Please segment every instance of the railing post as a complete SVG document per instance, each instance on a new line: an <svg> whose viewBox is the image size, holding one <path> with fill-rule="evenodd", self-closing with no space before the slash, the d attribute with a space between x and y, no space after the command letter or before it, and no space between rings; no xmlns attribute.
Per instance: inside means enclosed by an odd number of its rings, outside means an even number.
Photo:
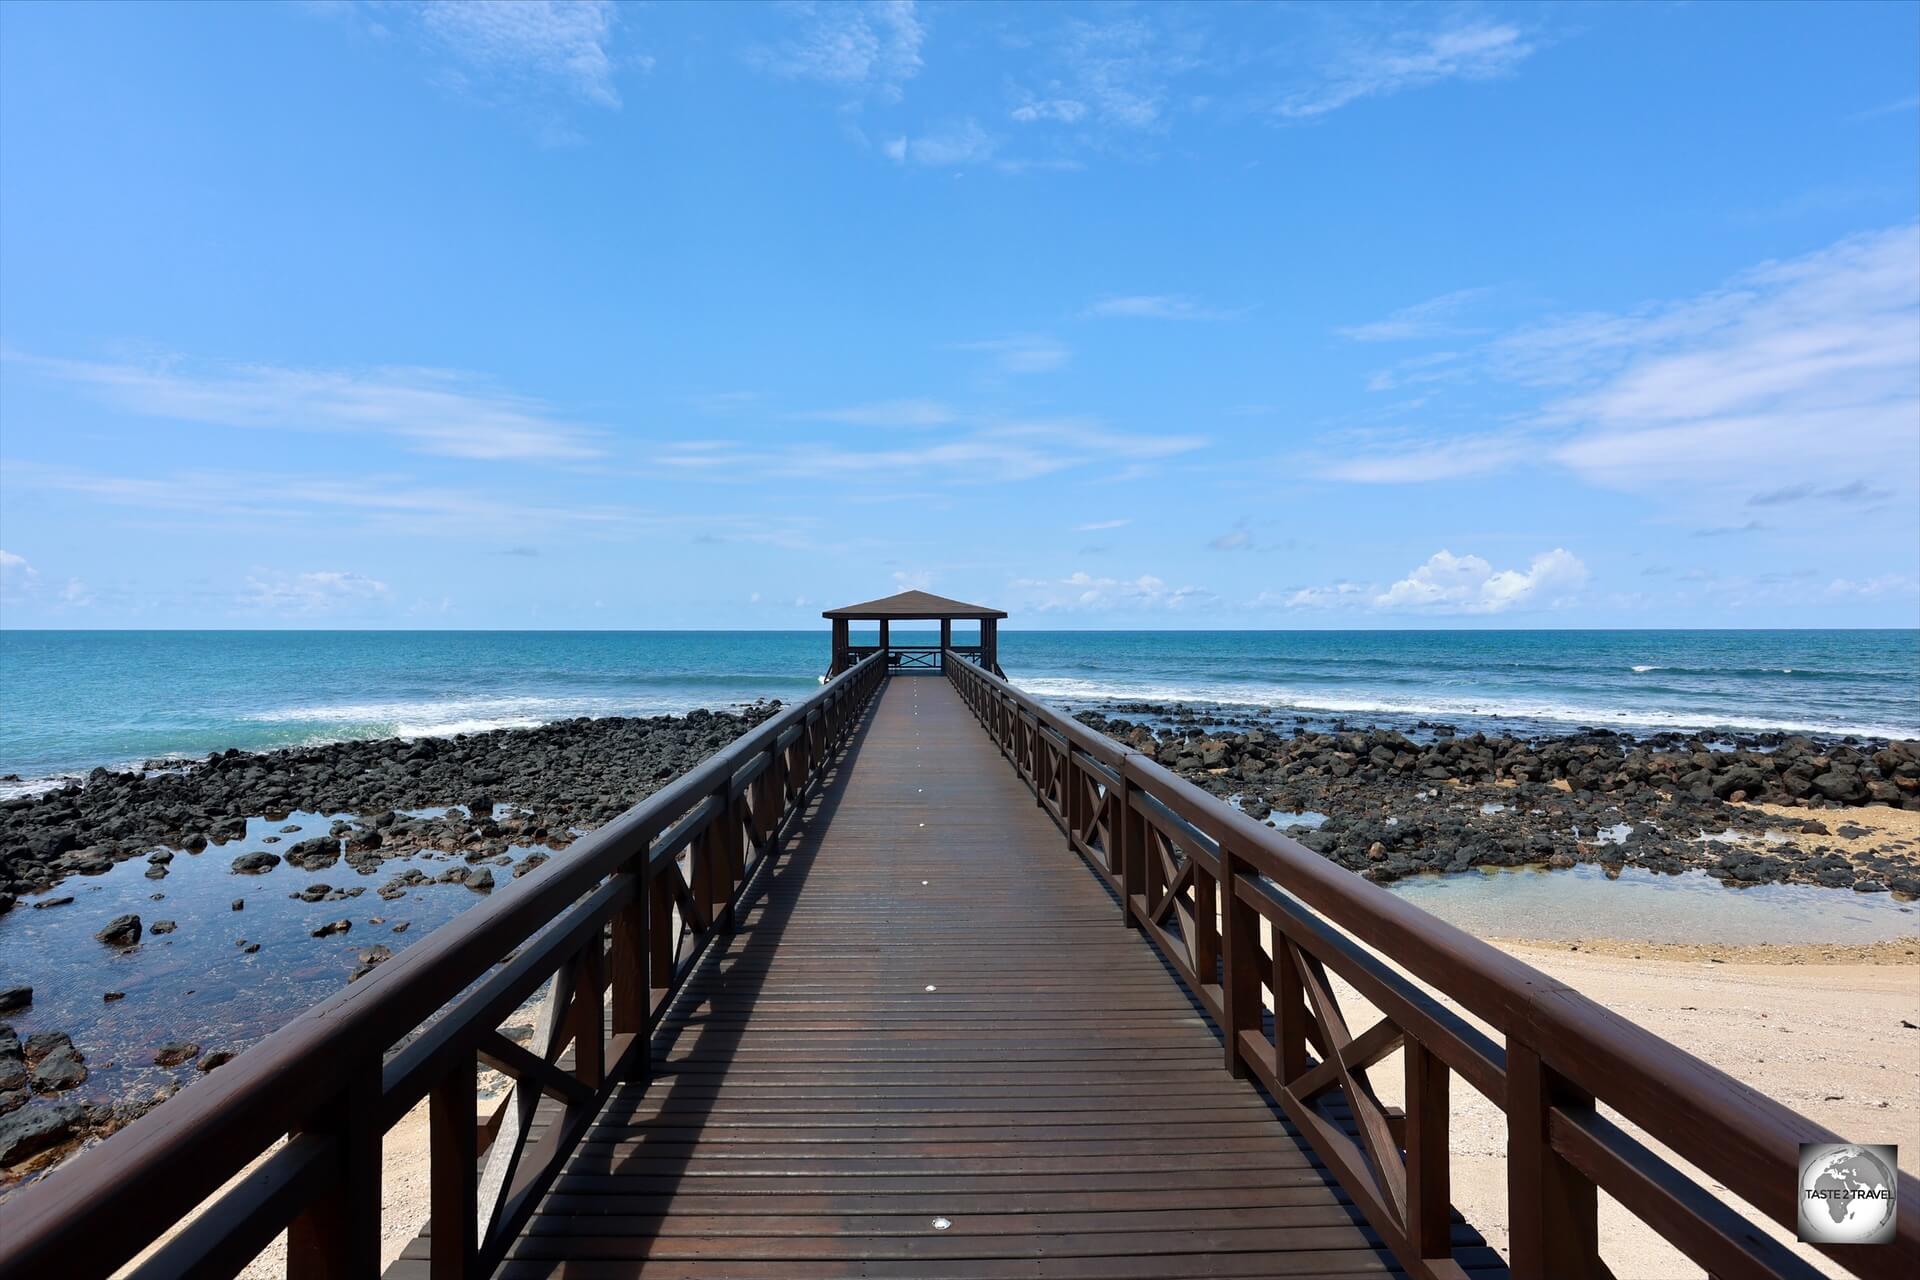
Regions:
<svg viewBox="0 0 1920 1280"><path fill-rule="evenodd" d="M591 1088L598 1089L605 1079L605 966L601 935L597 929L574 961L575 977L570 1015L572 1036L574 1041L574 1076Z"/></svg>
<svg viewBox="0 0 1920 1280"><path fill-rule="evenodd" d="M381 1063L376 1057L371 1062L349 1064L340 1091L291 1135L324 1134L334 1145L337 1158L331 1183L294 1218L288 1229L287 1280L342 1280L378 1274L382 1188Z"/></svg>
<svg viewBox="0 0 1920 1280"><path fill-rule="evenodd" d="M1134 900L1146 893L1146 872L1145 821L1134 804L1132 783L1124 776L1124 760L1118 796L1117 833L1120 852L1122 921L1129 927L1139 927L1134 915Z"/></svg>
<svg viewBox="0 0 1920 1280"><path fill-rule="evenodd" d="M610 971L612 1031L616 1035L632 1035L645 1041L651 1011L648 972L648 922L650 898L647 868L647 849L643 849L630 865L627 874L637 877L635 896L613 916L610 925ZM650 1079L651 1055L643 1051L633 1058L642 1083Z"/></svg>
<svg viewBox="0 0 1920 1280"><path fill-rule="evenodd" d="M649 993L649 1018L654 1007L664 1000L673 983L678 933L674 926L675 901L669 886L667 873L650 877L645 887L648 918L643 935L647 941Z"/></svg>
<svg viewBox="0 0 1920 1280"><path fill-rule="evenodd" d="M720 790L723 807L719 840L720 881L723 886L724 901L717 924L723 933L731 934L736 928L734 904L734 894L745 879L744 824L747 818L745 798L730 798L730 782Z"/></svg>
<svg viewBox="0 0 1920 1280"><path fill-rule="evenodd" d="M1510 1267L1515 1280L1599 1280L1607 1275L1598 1255L1596 1187L1553 1149L1548 1134L1551 1109L1592 1112L1594 1100L1553 1072L1535 1049L1509 1034L1507 1046L1508 1189L1510 1228Z"/></svg>
<svg viewBox="0 0 1920 1280"><path fill-rule="evenodd" d="M1444 1062L1417 1040L1409 1036L1405 1043L1405 1164L1408 1184L1406 1236L1417 1255L1424 1259L1450 1259L1450 1071Z"/></svg>
<svg viewBox="0 0 1920 1280"><path fill-rule="evenodd" d="M1226 1069L1237 1078L1246 1073L1239 1040L1243 1031L1261 1032L1261 976L1258 962L1259 914L1237 894L1237 884L1243 869L1239 858L1223 840L1219 846L1220 876L1219 891L1223 898L1223 959L1222 994Z"/></svg>
<svg viewBox="0 0 1920 1280"><path fill-rule="evenodd" d="M433 1280L462 1280L475 1271L478 1246L476 1123L477 1063L472 1050L463 1052L430 1093L430 1274Z"/></svg>
<svg viewBox="0 0 1920 1280"><path fill-rule="evenodd" d="M1082 794L1084 787L1082 776L1077 770L1072 742L1068 741L1063 747L1060 772L1063 818L1067 828L1066 837L1069 850L1074 850L1086 819L1086 806Z"/></svg>
<svg viewBox="0 0 1920 1280"><path fill-rule="evenodd" d="M1275 1035L1278 1078L1286 1088L1307 1071L1308 1012L1305 1003L1305 993L1298 962L1291 944L1275 922L1272 937L1274 969L1272 986L1275 994Z"/></svg>

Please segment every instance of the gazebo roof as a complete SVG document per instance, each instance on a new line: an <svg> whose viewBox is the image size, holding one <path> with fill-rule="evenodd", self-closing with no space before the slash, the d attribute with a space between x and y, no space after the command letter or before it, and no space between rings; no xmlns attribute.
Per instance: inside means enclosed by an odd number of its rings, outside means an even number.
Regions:
<svg viewBox="0 0 1920 1280"><path fill-rule="evenodd" d="M979 605L962 602L918 590L909 590L883 598L824 611L822 616L831 619L856 619L861 620L959 618L982 619L999 619L1008 617L1006 612Z"/></svg>

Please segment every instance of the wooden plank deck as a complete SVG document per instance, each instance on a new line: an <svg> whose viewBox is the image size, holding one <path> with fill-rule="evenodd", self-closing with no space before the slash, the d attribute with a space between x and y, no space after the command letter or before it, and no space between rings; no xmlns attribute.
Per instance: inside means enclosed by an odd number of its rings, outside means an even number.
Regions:
<svg viewBox="0 0 1920 1280"><path fill-rule="evenodd" d="M943 677L896 676L887 683L800 835L766 876L730 943L696 975L655 1041L653 1083L617 1090L499 1272L509 1277L1103 1277L1393 1275L1400 1271L1319 1163L1253 1086L1225 1074L1218 1036L1032 798ZM1497 1256L1456 1223L1457 1257L1470 1274L1502 1274ZM422 1235L388 1274L425 1277L428 1237Z"/></svg>

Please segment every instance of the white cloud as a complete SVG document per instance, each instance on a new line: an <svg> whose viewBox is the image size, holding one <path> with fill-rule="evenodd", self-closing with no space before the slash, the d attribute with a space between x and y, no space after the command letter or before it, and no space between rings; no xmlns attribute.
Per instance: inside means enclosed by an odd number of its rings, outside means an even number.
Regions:
<svg viewBox="0 0 1920 1280"><path fill-rule="evenodd" d="M1119 518L1081 523L1073 527L1074 532L1092 532L1116 529L1131 525L1131 518Z"/></svg>
<svg viewBox="0 0 1920 1280"><path fill-rule="evenodd" d="M897 163L909 163L930 167L949 168L985 162L993 158L998 148L997 140L985 131L975 119L968 118L947 126L938 131L913 137L902 137L883 144L882 152Z"/></svg>
<svg viewBox="0 0 1920 1280"><path fill-rule="evenodd" d="M1902 98L1886 102L1861 111L1848 118L1854 121L1861 121L1891 114L1904 114L1920 109L1920 95L1909 95Z"/></svg>
<svg viewBox="0 0 1920 1280"><path fill-rule="evenodd" d="M1352 45L1321 74L1319 83L1285 97L1276 110L1281 117L1299 119L1317 117L1364 98L1389 95L1450 80L1484 80L1511 74L1535 49L1515 26L1482 22L1426 33L1399 33L1384 41Z"/></svg>
<svg viewBox="0 0 1920 1280"><path fill-rule="evenodd" d="M1072 124L1082 119L1087 113L1086 104L1070 98L1052 98L1048 99L1031 99L1010 111L1011 118L1021 123L1050 122Z"/></svg>
<svg viewBox="0 0 1920 1280"><path fill-rule="evenodd" d="M39 587L39 575L36 569L22 556L0 548L0 602L14 604L20 603Z"/></svg>
<svg viewBox="0 0 1920 1280"><path fill-rule="evenodd" d="M692 449L670 444L653 460L659 465L730 481L758 478L802 476L895 484L914 478L969 484L1030 480L1072 469L1114 462L1144 462L1165 459L1203 446L1203 437L1113 432L1088 421L1068 420L989 422L931 438L917 437L913 444L800 442L769 448L761 444L737 443L716 447L710 442L696 442Z"/></svg>
<svg viewBox="0 0 1920 1280"><path fill-rule="evenodd" d="M1321 474L1362 483L1410 483L1484 473L1530 462L1561 466L1590 481L1622 489L1665 493L1695 510L1710 505L1727 512L1745 506L1753 494L1779 492L1784 476L1817 492L1868 499L1868 491L1849 489L1867 474L1882 482L1872 500L1912 495L1920 467L1920 290L1920 226L1857 235L1798 258L1762 264L1701 295L1624 312L1574 315L1497 338L1445 367L1533 391L1536 407L1508 418L1519 425L1462 435L1408 433L1394 444L1343 452Z"/></svg>
<svg viewBox="0 0 1920 1280"><path fill-rule="evenodd" d="M1677 305L1650 308L1625 316L1586 316L1504 342L1501 354L1522 376L1571 389L1543 411L1545 424L1570 430L1555 459L1596 480L1633 489L1707 477L1749 488L1787 474L1810 483L1855 479L1865 471L1911 481L1920 468L1920 289L1920 229L1912 226L1847 239L1803 258L1761 265L1714 292Z"/></svg>
<svg viewBox="0 0 1920 1280"><path fill-rule="evenodd" d="M1026 578L1014 580L1011 586L1025 598L1024 607L1039 612L1108 611L1122 608L1177 611L1188 605L1211 599L1212 593L1193 586L1171 587L1158 577L1147 575L1127 579L1092 575L1081 571L1059 579Z"/></svg>
<svg viewBox="0 0 1920 1280"><path fill-rule="evenodd" d="M1287 593L1281 602L1287 609L1323 609L1352 607L1365 602L1372 593L1372 589L1357 583L1342 581L1328 586L1303 588ZM1268 603L1265 592L1257 603Z"/></svg>
<svg viewBox="0 0 1920 1280"><path fill-rule="evenodd" d="M1251 549L1251 535L1243 524L1208 541L1208 547L1213 550L1226 551Z"/></svg>
<svg viewBox="0 0 1920 1280"><path fill-rule="evenodd" d="M938 401L920 397L876 402L831 409L809 411L791 415L794 420L831 422L878 427L934 427L956 422L960 416L952 408Z"/></svg>
<svg viewBox="0 0 1920 1280"><path fill-rule="evenodd" d="M1459 313L1490 291L1483 287L1457 290L1399 309L1382 320L1335 329L1337 333L1351 340L1366 342L1401 341L1457 336L1472 332L1460 324Z"/></svg>
<svg viewBox="0 0 1920 1280"><path fill-rule="evenodd" d="M60 603L69 607L84 607L91 604L94 598L91 589L80 579L70 578L62 588L59 597Z"/></svg>
<svg viewBox="0 0 1920 1280"><path fill-rule="evenodd" d="M460 60L482 73L514 79L535 78L560 84L576 96L604 107L619 107L620 98L614 83L614 63L608 48L616 22L616 7L608 0L436 0L415 8L424 31Z"/></svg>
<svg viewBox="0 0 1920 1280"><path fill-rule="evenodd" d="M587 430L563 421L539 401L489 387L471 375L432 369L386 368L357 372L224 363L190 371L177 362L136 365L12 355L8 359L44 376L78 385L117 407L144 416L251 429L372 433L394 436L416 452L469 459L527 462L579 460L600 455Z"/></svg>
<svg viewBox="0 0 1920 1280"><path fill-rule="evenodd" d="M1373 599L1373 606L1381 610L1468 614L1499 613L1534 604L1551 604L1577 590L1589 577L1585 565L1568 551L1558 548L1535 556L1526 571L1510 569L1495 571L1488 561L1476 555L1456 556L1444 549Z"/></svg>
<svg viewBox="0 0 1920 1280"><path fill-rule="evenodd" d="M1909 575L1889 574L1865 580L1834 579L1827 588L1830 595L1860 599L1875 599L1920 594L1920 581Z"/></svg>
<svg viewBox="0 0 1920 1280"><path fill-rule="evenodd" d="M530 501L523 492L490 492L469 486L437 487L379 474L343 476L199 470L156 475L120 476L10 461L7 467L8 485L74 494L96 502L145 511L188 513L201 524L224 524L247 530L269 525L308 529L326 537L351 526L400 537L498 538L503 529L543 529L572 538L629 538L636 535L691 532L721 540L802 546L814 520L753 509L704 511L697 514L659 514L629 504L553 503ZM523 545L506 554L534 558L541 553Z"/></svg>
<svg viewBox="0 0 1920 1280"><path fill-rule="evenodd" d="M1049 372L1063 367L1071 358L1071 349L1056 339L1043 335L1014 335L1008 337L950 344L950 350L990 354L1001 373L1016 374Z"/></svg>
<svg viewBox="0 0 1920 1280"><path fill-rule="evenodd" d="M1046 76L1037 90L1024 90L1013 117L1028 124L1045 121L1071 125L1090 123L1131 131L1157 129L1163 122L1170 95L1170 81L1197 64L1196 37L1179 25L1151 20L1162 16L1149 12L1103 21L1071 21L1062 28L1058 39L1045 46L1046 60L1055 74Z"/></svg>
<svg viewBox="0 0 1920 1280"><path fill-rule="evenodd" d="M1106 297L1088 306L1081 314L1091 318L1133 318L1187 320L1216 320L1229 318L1238 313L1205 305L1185 297L1174 295L1125 295Z"/></svg>
<svg viewBox="0 0 1920 1280"><path fill-rule="evenodd" d="M262 570L248 576L237 602L244 609L264 612L315 615L365 610L368 606L384 602L391 594L386 583L352 572L329 570L296 573Z"/></svg>
<svg viewBox="0 0 1920 1280"><path fill-rule="evenodd" d="M774 74L874 93L887 100L898 101L905 83L918 74L924 63L920 52L927 36L913 0L883 0L879 3L804 3L788 6L797 27L790 37L774 46L754 50L749 61Z"/></svg>
<svg viewBox="0 0 1920 1280"><path fill-rule="evenodd" d="M1518 433L1474 435L1413 443L1394 450L1368 452L1325 463L1317 471L1327 478L1370 484L1415 484L1487 473L1508 467L1540 451L1537 443Z"/></svg>

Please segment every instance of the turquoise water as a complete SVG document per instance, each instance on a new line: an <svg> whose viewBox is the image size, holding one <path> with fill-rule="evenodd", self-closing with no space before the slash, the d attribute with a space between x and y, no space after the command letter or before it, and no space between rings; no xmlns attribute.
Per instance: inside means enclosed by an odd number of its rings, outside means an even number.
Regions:
<svg viewBox="0 0 1920 1280"><path fill-rule="evenodd" d="M825 632L40 632L0 631L0 772L29 779L231 747L257 749L352 737L440 734L533 724L571 716L675 712L766 697L792 699L814 688L828 656ZM1016 684L1068 706L1115 699L1183 700L1290 710L1314 719L1397 724L1423 718L1506 732L1548 732L1592 724L1625 729L1721 729L1920 736L1920 631L1024 632L1012 626L1001 637L1001 663Z"/></svg>

